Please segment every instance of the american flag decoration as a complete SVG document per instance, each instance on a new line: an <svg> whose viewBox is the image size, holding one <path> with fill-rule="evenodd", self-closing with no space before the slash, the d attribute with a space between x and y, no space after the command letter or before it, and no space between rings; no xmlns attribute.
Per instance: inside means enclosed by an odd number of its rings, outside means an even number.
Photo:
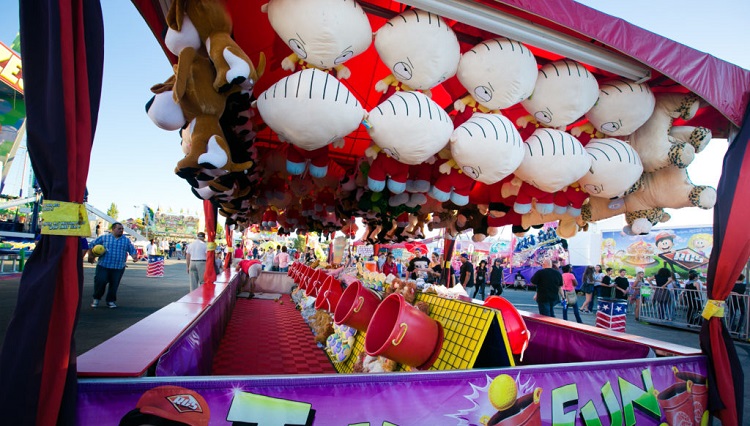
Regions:
<svg viewBox="0 0 750 426"><path fill-rule="evenodd" d="M623 300L606 299L602 300L600 299L596 316L596 321L595 326L601 328L609 329L616 331L624 332L626 327L627 301Z"/></svg>
<svg viewBox="0 0 750 426"><path fill-rule="evenodd" d="M147 277L164 277L164 256L154 255L150 255L148 258L147 273Z"/></svg>

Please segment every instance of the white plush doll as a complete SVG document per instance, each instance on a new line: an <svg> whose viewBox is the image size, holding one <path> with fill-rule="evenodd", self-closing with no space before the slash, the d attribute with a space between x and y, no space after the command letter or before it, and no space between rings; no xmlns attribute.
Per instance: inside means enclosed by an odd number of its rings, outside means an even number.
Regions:
<svg viewBox="0 0 750 426"><path fill-rule="evenodd" d="M477 107L477 103L485 108L483 112L496 111L507 108L524 100L532 94L537 77L538 70L535 58L529 49L519 42L503 37L482 41L461 56L456 75L461 84L469 92L468 96L457 101L454 106L459 112L463 112L466 106Z"/></svg>
<svg viewBox="0 0 750 426"><path fill-rule="evenodd" d="M597 102L585 115L591 124L600 132L608 136L626 136L631 134L644 124L652 114L655 104L655 97L647 84L639 84L631 81L620 79L616 79L599 83L599 96Z"/></svg>
<svg viewBox="0 0 750 426"><path fill-rule="evenodd" d="M357 128L364 117L365 111L357 99L339 80L327 73L310 67L282 79L270 87L258 97L257 106L263 120L281 139L295 145L288 151L287 170L290 174L298 175L304 171L307 160L311 160L310 172L315 177L325 176L328 162L327 147L330 143L343 142L343 138Z"/></svg>
<svg viewBox="0 0 750 426"><path fill-rule="evenodd" d="M520 178L524 183L519 190L514 207L515 211L520 214L528 214L532 206L532 199L536 199L536 208L542 214L551 213L554 207L553 203L554 193L565 190L568 186L578 181L589 169L591 165L591 158L579 141L568 133L553 129L539 128L524 143L525 153L524 160L515 172L516 177Z"/></svg>
<svg viewBox="0 0 750 426"><path fill-rule="evenodd" d="M426 91L455 75L460 57L460 50L456 35L441 17L421 10L411 9L396 16L387 22L376 32L374 44L380 58L392 74L376 84L375 89L380 92L387 92L390 86L403 85L400 90L417 90Z"/></svg>
<svg viewBox="0 0 750 426"><path fill-rule="evenodd" d="M586 68L574 61L566 59L545 64L539 71L532 96L520 103L539 125L554 128L563 128L579 119L594 105L599 95L598 83L595 78ZM518 122L519 126L524 127L530 120L526 117L521 117Z"/></svg>
<svg viewBox="0 0 750 426"><path fill-rule="evenodd" d="M352 73L343 63L364 52L372 42L372 31L366 13L355 0L272 0L263 7L274 30L292 50L293 54L283 60L281 65L284 70L294 71L299 64L301 68L312 67L324 70L336 69L336 78L345 79Z"/></svg>
<svg viewBox="0 0 750 426"><path fill-rule="evenodd" d="M437 104L422 93L410 91L401 91L394 94L369 112L366 125L367 129L376 146L370 147L367 152L368 157L375 158L370 168L368 176L368 185L370 189L377 192L382 191L386 184L386 178L390 178L388 184L390 190L397 194L405 191L408 174L408 165L416 165L425 162L446 146L453 131L453 124L446 112Z"/></svg>
<svg viewBox="0 0 750 426"><path fill-rule="evenodd" d="M644 171L652 172L672 165L681 168L685 168L693 161L695 154L703 150L710 140L712 135L710 130L706 128L685 126L673 127L674 120L678 118L688 120L695 116L698 110L700 101L696 95L692 94L670 93L658 93L656 97L656 105L650 118L627 139L643 160Z"/></svg>
<svg viewBox="0 0 750 426"><path fill-rule="evenodd" d="M493 184L503 179L515 171L524 159L525 150L521 136L510 120L500 114L492 114L474 113L471 118L455 129L450 139L450 145L452 156L456 164L463 174L486 184Z"/></svg>
<svg viewBox="0 0 750 426"><path fill-rule="evenodd" d="M613 138L606 139L591 139L585 147L586 151L591 158L591 167L579 181L584 191L596 197L609 198L621 197L637 182L644 170L639 155L627 142Z"/></svg>

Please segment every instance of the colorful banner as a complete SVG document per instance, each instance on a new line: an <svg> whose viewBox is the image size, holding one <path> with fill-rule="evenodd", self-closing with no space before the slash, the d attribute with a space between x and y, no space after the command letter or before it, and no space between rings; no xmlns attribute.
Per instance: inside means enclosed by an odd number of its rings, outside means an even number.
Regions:
<svg viewBox="0 0 750 426"><path fill-rule="evenodd" d="M23 96L13 88L0 83L0 169L2 169L2 182L4 182L15 156L20 143L23 138L22 128L26 117L26 108ZM4 48L0 42L0 51ZM0 65L0 70L3 70L2 65ZM0 52L0 58L2 58L2 52Z"/></svg>
<svg viewBox="0 0 750 426"><path fill-rule="evenodd" d="M23 95L24 89L24 84L22 72L22 64L20 56L8 46L1 42L0 43L0 81L11 87Z"/></svg>
<svg viewBox="0 0 750 426"><path fill-rule="evenodd" d="M603 232L601 263L604 267L611 267L616 270L625 269L628 275L633 276L636 268L643 268L647 277L655 274L660 268L665 267L679 274L683 279L687 278L687 272L691 269L697 270L700 274L705 274L713 245L713 229L709 227L692 227L690 228L660 229L652 230L648 235L626 235L619 231Z"/></svg>
<svg viewBox="0 0 750 426"><path fill-rule="evenodd" d="M110 381L79 379L78 411L80 424L142 424L129 421L145 414L191 424L212 425L250 424L273 426L300 425L559 425L583 424L699 425L707 414L706 359L701 356L575 364L532 366L519 369L514 368L449 372L319 376L188 378L160 378Z"/></svg>
<svg viewBox="0 0 750 426"><path fill-rule="evenodd" d="M153 236L166 236L170 238L191 238L195 236L198 231L199 218L194 216L187 216L175 214L163 213L157 211L153 216L152 221L148 223Z"/></svg>

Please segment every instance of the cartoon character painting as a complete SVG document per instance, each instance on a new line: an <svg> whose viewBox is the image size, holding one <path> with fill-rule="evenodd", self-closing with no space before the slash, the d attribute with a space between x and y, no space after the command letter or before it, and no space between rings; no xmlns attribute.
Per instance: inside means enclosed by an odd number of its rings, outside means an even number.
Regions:
<svg viewBox="0 0 750 426"><path fill-rule="evenodd" d="M706 257L710 257L712 249L713 243L713 235L704 233L699 233L691 236L689 239L687 244L689 248Z"/></svg>

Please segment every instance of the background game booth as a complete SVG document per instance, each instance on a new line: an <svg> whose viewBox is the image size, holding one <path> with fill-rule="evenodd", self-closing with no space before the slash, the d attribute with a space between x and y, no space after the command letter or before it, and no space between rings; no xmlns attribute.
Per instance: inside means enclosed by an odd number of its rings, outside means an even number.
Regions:
<svg viewBox="0 0 750 426"><path fill-rule="evenodd" d="M159 371L158 376L112 380L90 370L92 378L80 378L73 337L81 297L82 271L77 237L43 234L22 278L16 313L7 333L7 342L0 357L0 397L9 424L40 424L113 423L129 413L155 415L177 409L193 424L259 423L280 424L330 424L335 421L404 424L531 424L606 420L658 424L662 421L701 424L707 409L725 424L742 424L743 378L732 343L721 319L721 305L750 254L748 232L741 216L747 209L746 145L750 137L746 119L750 72L576 3L563 0L530 4L523 1L408 1L401 3L374 0L361 3L373 30L411 6L442 16L457 34L461 52L490 37L507 36L528 44L540 65L567 58L589 65L586 69L599 79L620 77L646 82L657 93L671 90L698 95L702 104L689 124L706 126L715 136L731 139L716 197L713 250L708 269L708 306L701 334L702 354L606 332L590 335L580 326L524 314L531 337L523 362L512 351L502 310L421 294L416 297L430 306L430 317L439 323L445 340L429 370L378 375L333 375L290 377L235 376L209 377L191 375L213 357L224 327L242 302L235 299L236 281L230 275L212 279L200 289L169 306L165 314L179 319L171 330L158 330L153 358L137 376ZM28 119L28 148L46 201L82 203L100 96L103 52L101 10L97 1L80 0L71 2L35 1L21 3L21 26ZM249 59L264 57L268 67L253 89L256 97L290 73L278 66L290 52L270 26L269 19L254 2L227 1L227 9L234 23L233 38ZM371 88L388 73L372 47L346 64L353 72L347 84L367 109L377 106L382 95ZM329 146L328 177L338 179L365 154L370 142L367 130L359 126L346 137L343 147ZM211 198L229 189L213 186L193 187L195 195L210 193L206 202L208 241L215 239L215 205L237 223L254 208L232 194L230 207ZM164 2L133 0L161 43L168 16ZM433 99L444 111L467 92L452 78L432 88ZM261 153L285 148L270 128L260 131L254 143ZM570 342L579 342L579 347L611 347L596 354L567 351ZM189 182L197 176L188 163L177 170ZM260 174L258 184L273 189L273 176ZM504 112L514 120L524 113L512 108ZM332 202L323 195L319 201L325 212ZM176 359L171 365L156 359L164 356ZM559 35L547 46L545 33Z"/></svg>

